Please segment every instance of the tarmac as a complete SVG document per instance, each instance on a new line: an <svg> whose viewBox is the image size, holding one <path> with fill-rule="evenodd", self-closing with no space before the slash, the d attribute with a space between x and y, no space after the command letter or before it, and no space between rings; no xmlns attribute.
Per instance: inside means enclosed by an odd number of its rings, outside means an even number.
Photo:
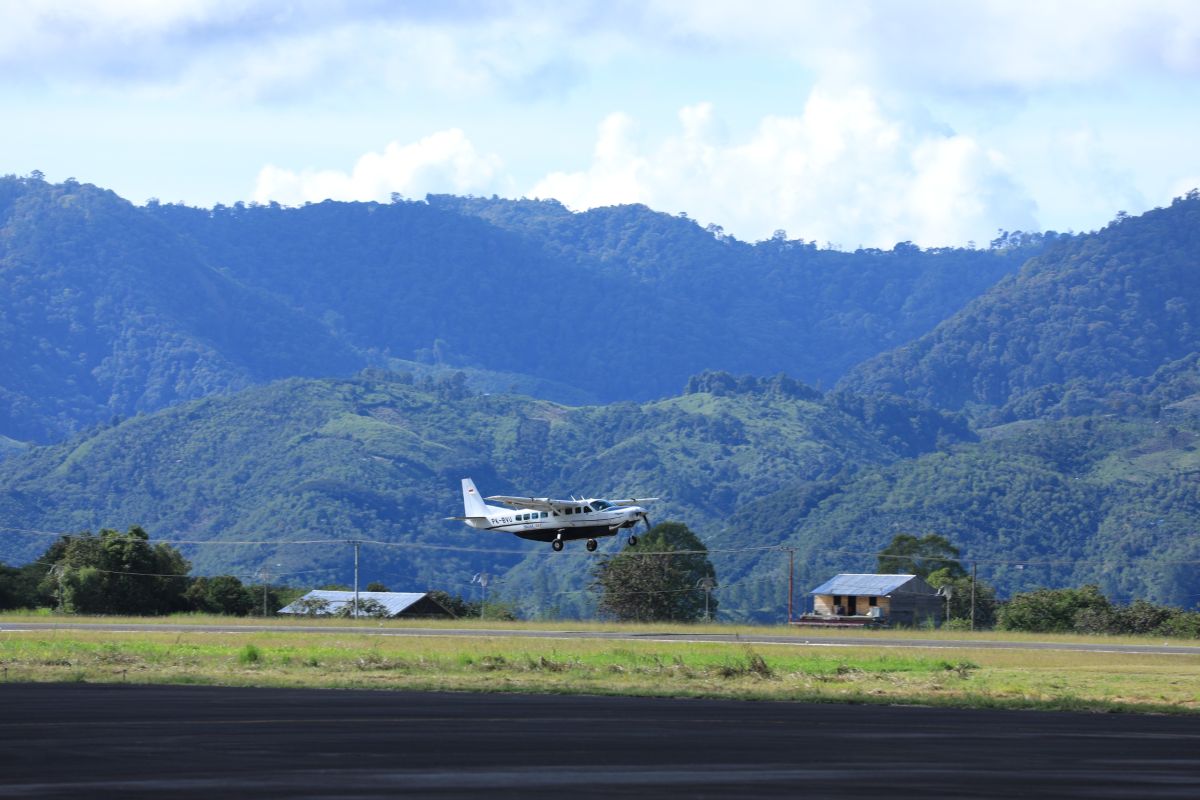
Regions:
<svg viewBox="0 0 1200 800"><path fill-rule="evenodd" d="M966 710L936 708L570 696L77 684L13 684L0 684L0 797L216 798L221 797L365 798L397 797L661 797L970 798L1200 798L1200 719L1189 717Z"/></svg>

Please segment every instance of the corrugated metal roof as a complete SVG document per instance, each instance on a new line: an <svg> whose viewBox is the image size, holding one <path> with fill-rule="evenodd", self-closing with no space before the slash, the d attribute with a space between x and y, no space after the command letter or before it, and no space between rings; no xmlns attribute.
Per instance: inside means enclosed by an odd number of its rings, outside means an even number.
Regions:
<svg viewBox="0 0 1200 800"><path fill-rule="evenodd" d="M334 614L343 607L353 604L355 592L351 591L314 590L280 610L279 614L300 614L305 613L298 607L304 600L325 599L330 603L324 614ZM394 616L402 612L426 596L428 593L392 592L376 592L360 591L358 595L360 604L369 598L383 605L388 611L388 616Z"/></svg>
<svg viewBox="0 0 1200 800"><path fill-rule="evenodd" d="M887 596L917 576L910 574L838 574L808 594L817 595Z"/></svg>

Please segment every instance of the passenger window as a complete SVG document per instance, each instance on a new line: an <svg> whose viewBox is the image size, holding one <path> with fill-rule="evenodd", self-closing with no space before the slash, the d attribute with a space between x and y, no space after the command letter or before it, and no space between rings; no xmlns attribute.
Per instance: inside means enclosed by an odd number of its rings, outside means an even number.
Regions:
<svg viewBox="0 0 1200 800"><path fill-rule="evenodd" d="M565 514L569 515L573 513L573 508L569 507L565 509Z"/></svg>

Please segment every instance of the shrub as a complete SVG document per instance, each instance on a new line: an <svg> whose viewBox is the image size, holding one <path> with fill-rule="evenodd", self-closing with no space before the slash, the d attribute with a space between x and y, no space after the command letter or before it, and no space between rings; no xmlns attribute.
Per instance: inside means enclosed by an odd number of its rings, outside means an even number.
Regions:
<svg viewBox="0 0 1200 800"><path fill-rule="evenodd" d="M1040 589L1032 592L1017 594L998 611L998 629L1034 632L1071 632L1075 630L1076 617L1081 611L1088 610L1094 612L1084 618L1094 622L1096 613L1111 612L1111 603L1100 591L1098 586L1090 584L1079 588L1057 589Z"/></svg>

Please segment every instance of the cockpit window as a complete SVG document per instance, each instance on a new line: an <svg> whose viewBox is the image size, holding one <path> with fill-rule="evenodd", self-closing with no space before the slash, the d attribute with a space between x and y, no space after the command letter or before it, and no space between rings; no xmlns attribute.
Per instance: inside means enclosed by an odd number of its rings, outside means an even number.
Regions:
<svg viewBox="0 0 1200 800"><path fill-rule="evenodd" d="M608 508L612 505L604 500L592 500L592 506L595 510L600 511Z"/></svg>
<svg viewBox="0 0 1200 800"><path fill-rule="evenodd" d="M589 506L584 506L582 510L583 513L591 513L593 509Z"/></svg>

